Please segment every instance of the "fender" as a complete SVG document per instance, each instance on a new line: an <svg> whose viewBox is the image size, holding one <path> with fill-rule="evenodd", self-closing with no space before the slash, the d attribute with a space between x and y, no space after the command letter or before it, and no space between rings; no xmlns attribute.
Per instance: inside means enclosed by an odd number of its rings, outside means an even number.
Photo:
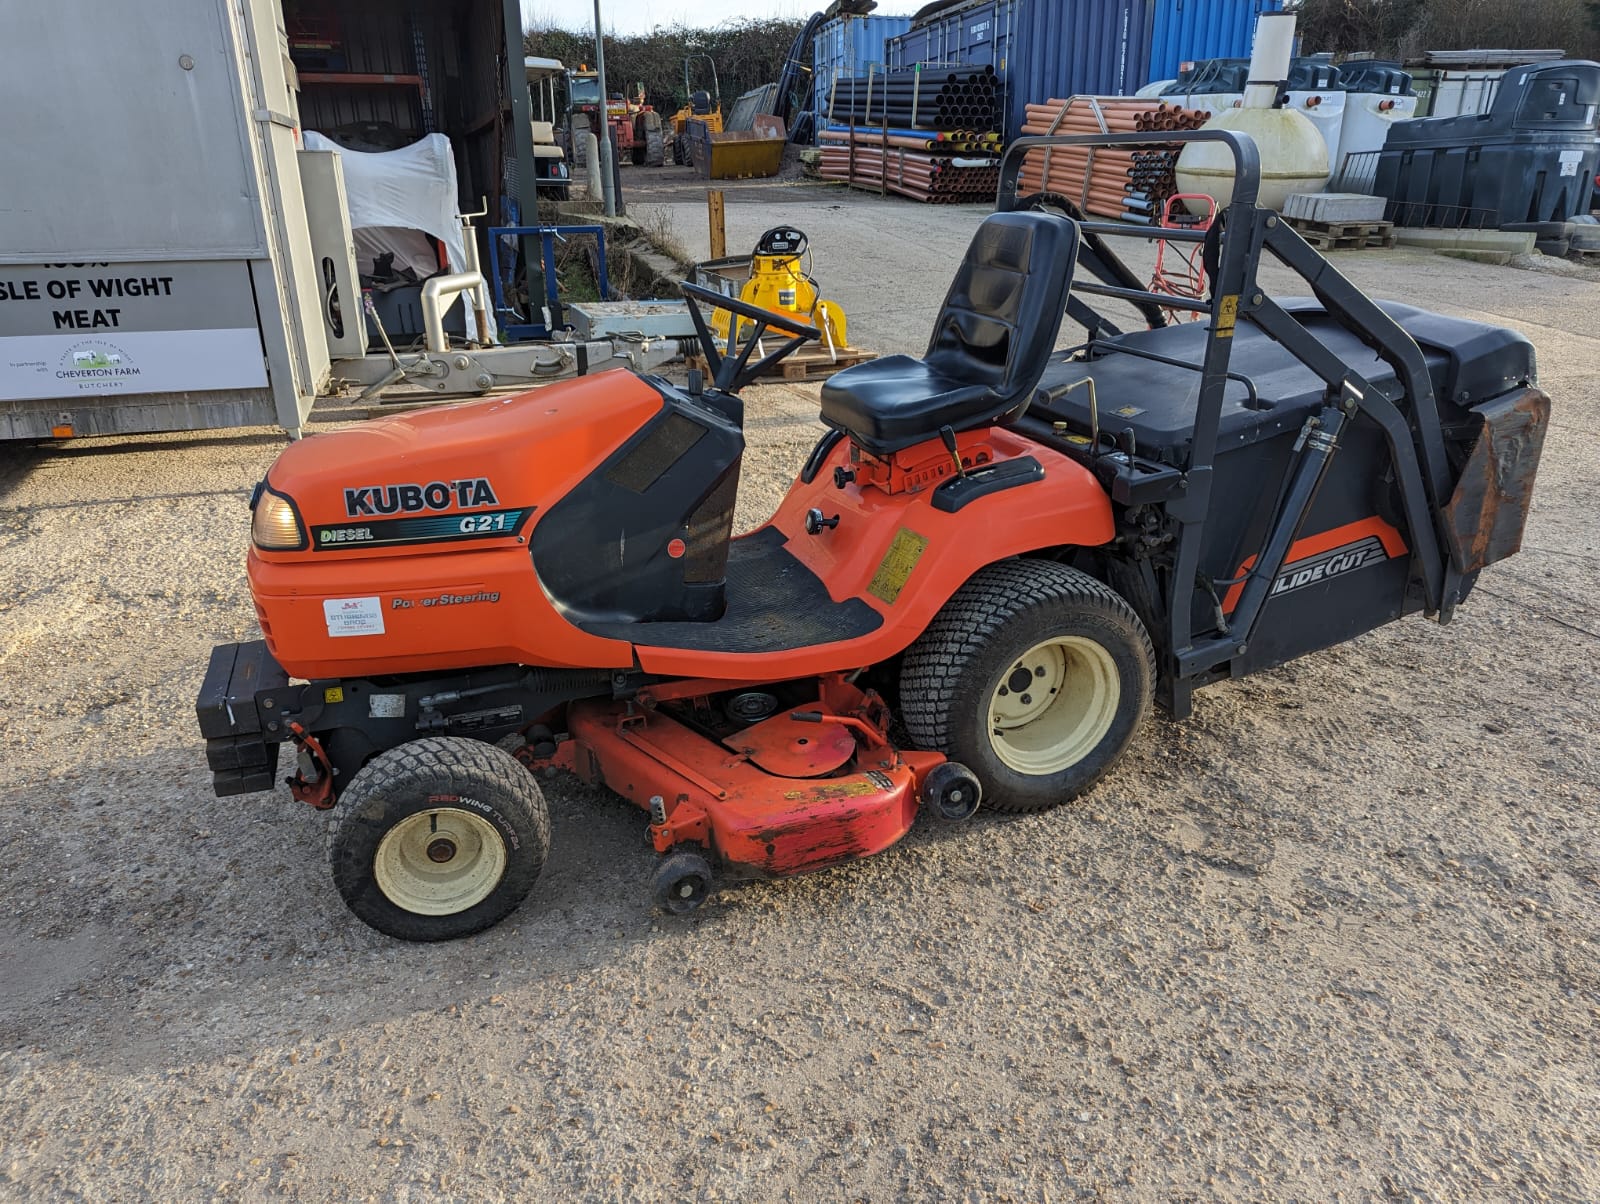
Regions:
<svg viewBox="0 0 1600 1204"><path fill-rule="evenodd" d="M1062 545L1099 546L1113 539L1114 525L1109 497L1090 472L1073 460L999 427L962 437L964 444L980 440L993 450L995 463L1031 455L1043 467L1043 478L980 497L953 514L935 508L933 489L892 493L855 481L836 486L834 470L853 468L849 440L839 441L812 482L796 481L770 523L785 535L789 550L824 581L833 601L861 598L885 618L882 627L856 639L773 654L726 653L636 646L639 666L647 672L676 676L713 676L733 680L768 681L870 665L896 655L912 643L952 594L982 566L1011 557ZM806 532L805 513L814 507L839 523L812 536Z"/></svg>

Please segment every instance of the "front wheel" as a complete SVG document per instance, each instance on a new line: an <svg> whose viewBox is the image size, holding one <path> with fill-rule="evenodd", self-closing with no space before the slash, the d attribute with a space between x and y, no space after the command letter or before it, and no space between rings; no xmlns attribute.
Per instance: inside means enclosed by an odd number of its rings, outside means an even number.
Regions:
<svg viewBox="0 0 1600 1204"><path fill-rule="evenodd" d="M347 905L363 922L388 935L411 941L439 941L471 935L499 922L522 902L541 873L549 848L549 822L545 799L528 771L509 752L483 742L454 737L430 737L403 744L374 757L343 790L330 816L328 854L334 881Z"/></svg>
<svg viewBox="0 0 1600 1204"><path fill-rule="evenodd" d="M1151 707L1155 659L1148 635L1136 614L1118 594L1087 574L1054 562L1022 559L997 563L979 571L955 593L904 657L900 680L901 715L914 742L970 767L984 785L984 804L994 810L1017 813L1038 811L1069 801L1097 783L1123 753Z"/></svg>

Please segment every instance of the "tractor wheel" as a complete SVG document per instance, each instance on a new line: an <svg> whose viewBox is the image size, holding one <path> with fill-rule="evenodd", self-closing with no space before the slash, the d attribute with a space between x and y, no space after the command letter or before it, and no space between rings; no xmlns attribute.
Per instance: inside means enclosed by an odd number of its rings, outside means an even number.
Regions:
<svg viewBox="0 0 1600 1204"><path fill-rule="evenodd" d="M548 853L550 825L545 800L529 772L505 750L477 741L455 737L429 737L403 744L374 757L343 790L329 820L328 855L334 881L347 905L363 922L388 935L411 941L438 941L467 936L493 926L521 904L539 876Z"/></svg>
<svg viewBox="0 0 1600 1204"><path fill-rule="evenodd" d="M664 146L663 135L659 129L647 131L645 138L645 165L653 167L660 167L664 165Z"/></svg>
<svg viewBox="0 0 1600 1204"><path fill-rule="evenodd" d="M1149 710L1153 691L1154 655L1147 633L1133 610L1117 593L1087 574L1054 562L1022 559L993 564L979 571L955 593L904 656L900 679L901 718L917 746L937 750L974 771L983 785L984 806L1001 812L1031 813L1067 802L1095 784L1124 752Z"/></svg>

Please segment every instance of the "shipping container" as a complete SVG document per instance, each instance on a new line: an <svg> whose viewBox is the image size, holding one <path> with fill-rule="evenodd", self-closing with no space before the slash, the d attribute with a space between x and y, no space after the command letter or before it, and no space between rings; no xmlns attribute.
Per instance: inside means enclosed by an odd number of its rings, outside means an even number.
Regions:
<svg viewBox="0 0 1600 1204"><path fill-rule="evenodd" d="M1149 58L1149 80L1177 78L1184 64L1214 58L1249 57L1256 20L1262 12L1275 11L1281 6L1277 0L1156 0Z"/></svg>
<svg viewBox="0 0 1600 1204"><path fill-rule="evenodd" d="M1026 104L1074 94L1129 95L1153 79L1175 77L1180 62L1249 52L1256 15L1278 7L1278 0L976 0L937 13L889 42L887 52L890 69L908 69L918 64L992 65L1004 84L1007 111L1006 134L1013 138L1020 132Z"/></svg>
<svg viewBox="0 0 1600 1204"><path fill-rule="evenodd" d="M911 17L868 15L839 17L820 26L813 43L814 97L817 129L825 124L829 98L834 80L843 77L866 76L870 70L881 72L887 64L886 42L910 29Z"/></svg>
<svg viewBox="0 0 1600 1204"><path fill-rule="evenodd" d="M979 0L935 15L925 22L895 37L888 53L891 69L907 69L916 65L955 64L966 66L993 66L998 74L1004 71L1012 43L1011 28L1019 0Z"/></svg>
<svg viewBox="0 0 1600 1204"><path fill-rule="evenodd" d="M1007 66L1008 135L1017 136L1024 122L1026 103L1077 94L1129 95L1149 80L1149 51L1155 0L1020 0L1012 25L1012 45Z"/></svg>

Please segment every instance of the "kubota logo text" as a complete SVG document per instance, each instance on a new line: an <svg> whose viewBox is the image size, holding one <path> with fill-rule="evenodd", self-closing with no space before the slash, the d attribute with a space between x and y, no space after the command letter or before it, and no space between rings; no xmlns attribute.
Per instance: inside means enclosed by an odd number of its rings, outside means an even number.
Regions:
<svg viewBox="0 0 1600 1204"><path fill-rule="evenodd" d="M437 481L421 485L411 484L372 486L345 489L344 496L347 514L352 517L415 512L426 510L443 511L455 506L462 509L498 505L497 496L485 477L446 482Z"/></svg>

